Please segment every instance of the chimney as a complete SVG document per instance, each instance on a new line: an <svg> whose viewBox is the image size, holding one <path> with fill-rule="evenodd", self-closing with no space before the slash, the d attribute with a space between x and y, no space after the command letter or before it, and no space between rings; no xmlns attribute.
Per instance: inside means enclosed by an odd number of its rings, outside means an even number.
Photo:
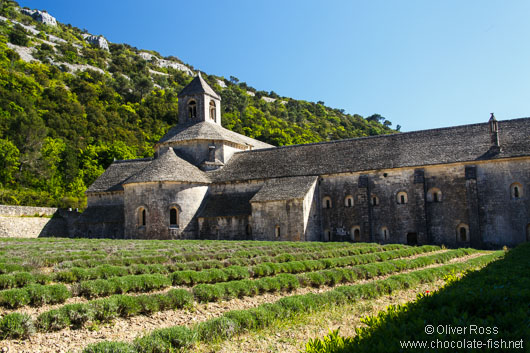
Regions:
<svg viewBox="0 0 530 353"><path fill-rule="evenodd" d="M493 112L491 115L489 121L490 132L492 148L494 148L500 150L500 145L498 131L499 133L498 126L498 122L495 117Z"/></svg>

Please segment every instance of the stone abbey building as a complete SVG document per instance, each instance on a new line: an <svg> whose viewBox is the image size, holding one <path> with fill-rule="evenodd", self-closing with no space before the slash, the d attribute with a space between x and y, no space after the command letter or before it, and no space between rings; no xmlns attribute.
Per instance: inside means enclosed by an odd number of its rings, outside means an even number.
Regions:
<svg viewBox="0 0 530 353"><path fill-rule="evenodd" d="M498 121L493 117L486 123L388 135L282 147L275 147L230 131L221 126L221 97L198 75L179 95L179 122L156 144L154 158L115 161L87 190L88 207L78 220L76 236L161 239L250 239L261 240L386 242L416 244L434 243L452 246L495 247L520 243L530 240L530 118Z"/></svg>

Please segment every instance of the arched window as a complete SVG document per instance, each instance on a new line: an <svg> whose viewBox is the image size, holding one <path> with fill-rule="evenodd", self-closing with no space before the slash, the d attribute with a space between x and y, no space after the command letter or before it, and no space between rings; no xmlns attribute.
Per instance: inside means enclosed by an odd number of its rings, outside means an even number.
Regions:
<svg viewBox="0 0 530 353"><path fill-rule="evenodd" d="M197 105L195 101L194 100L190 100L188 103L188 117L191 119L195 119L197 116Z"/></svg>
<svg viewBox="0 0 530 353"><path fill-rule="evenodd" d="M280 232L280 226L278 225L276 225L275 230L275 234L276 238L280 238L281 233Z"/></svg>
<svg viewBox="0 0 530 353"><path fill-rule="evenodd" d="M358 226L353 226L351 230L351 240L354 241L359 241L361 240L360 231L360 227Z"/></svg>
<svg viewBox="0 0 530 353"><path fill-rule="evenodd" d="M442 193L440 190L440 189L433 187L434 188L430 188L427 192L427 202L441 202L442 200Z"/></svg>
<svg viewBox="0 0 530 353"><path fill-rule="evenodd" d="M216 106L214 101L212 99L209 104L209 107L210 119L215 121L216 119Z"/></svg>
<svg viewBox="0 0 530 353"><path fill-rule="evenodd" d="M329 196L325 196L322 201L322 207L326 209L328 209L332 208L332 202L330 197Z"/></svg>
<svg viewBox="0 0 530 353"><path fill-rule="evenodd" d="M137 226L140 227L145 227L146 225L146 221L147 215L146 210L144 207L140 207L137 212Z"/></svg>
<svg viewBox="0 0 530 353"><path fill-rule="evenodd" d="M171 207L170 210L170 227L173 228L178 228L179 224L179 212L177 208L175 207Z"/></svg>
<svg viewBox="0 0 530 353"><path fill-rule="evenodd" d="M326 241L330 241L331 239L331 231L328 229L327 228L324 232L325 237L324 240Z"/></svg>
<svg viewBox="0 0 530 353"><path fill-rule="evenodd" d="M252 234L252 229L251 224L247 224L246 229L246 234L247 236L251 236Z"/></svg>
<svg viewBox="0 0 530 353"><path fill-rule="evenodd" d="M406 192L402 191L403 192L398 192L396 198L398 199L396 200L398 204L404 204L408 203L408 196Z"/></svg>
<svg viewBox="0 0 530 353"><path fill-rule="evenodd" d="M469 229L468 225L462 223L458 225L456 230L457 232L457 242L468 242L469 240Z"/></svg>
<svg viewBox="0 0 530 353"><path fill-rule="evenodd" d="M376 195L372 195L371 198L371 205L374 206L378 206L379 204L379 199Z"/></svg>
<svg viewBox="0 0 530 353"><path fill-rule="evenodd" d="M514 199L520 199L523 195L523 188L521 184L517 182L511 184L510 189L511 198Z"/></svg>
<svg viewBox="0 0 530 353"><path fill-rule="evenodd" d="M389 237L389 232L387 227L382 227L381 230L381 237L383 241L387 241Z"/></svg>
<svg viewBox="0 0 530 353"><path fill-rule="evenodd" d="M347 195L345 198L345 207L353 207L354 203L354 200L352 195Z"/></svg>

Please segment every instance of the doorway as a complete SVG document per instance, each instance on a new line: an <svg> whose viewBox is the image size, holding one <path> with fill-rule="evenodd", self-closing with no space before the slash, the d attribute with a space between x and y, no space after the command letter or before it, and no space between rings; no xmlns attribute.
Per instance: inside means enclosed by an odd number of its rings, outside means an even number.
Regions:
<svg viewBox="0 0 530 353"><path fill-rule="evenodd" d="M415 232L410 232L408 233L407 234L407 244L410 245L417 245L417 233Z"/></svg>

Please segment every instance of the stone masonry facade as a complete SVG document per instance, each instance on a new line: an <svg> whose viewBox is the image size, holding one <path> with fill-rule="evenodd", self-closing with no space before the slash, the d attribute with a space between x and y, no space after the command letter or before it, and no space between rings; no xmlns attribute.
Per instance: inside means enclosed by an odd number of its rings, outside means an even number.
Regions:
<svg viewBox="0 0 530 353"><path fill-rule="evenodd" d="M154 158L114 162L87 191L88 207L76 223L74 236L155 239L246 239L281 241L351 241L418 244L444 244L451 247L470 246L480 248L495 248L505 245L511 246L530 240L530 118L499 121L492 115L487 123L295 146L275 147L224 129L221 125L221 99L199 75L179 95L179 123L156 144Z"/></svg>

